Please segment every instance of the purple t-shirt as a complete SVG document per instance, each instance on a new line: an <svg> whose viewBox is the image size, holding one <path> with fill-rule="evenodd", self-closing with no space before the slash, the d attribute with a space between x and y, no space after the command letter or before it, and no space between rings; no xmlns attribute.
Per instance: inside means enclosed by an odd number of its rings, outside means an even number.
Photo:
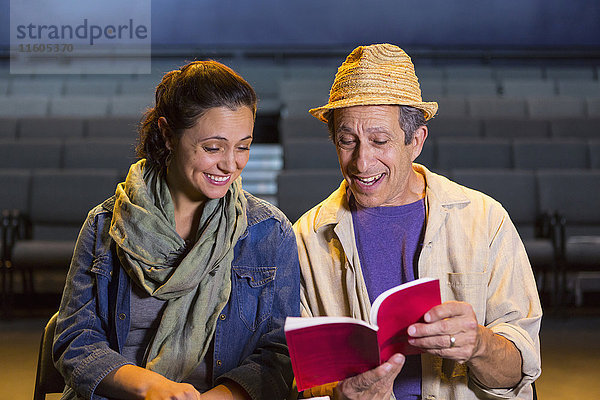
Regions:
<svg viewBox="0 0 600 400"><path fill-rule="evenodd" d="M418 258L421 250L425 224L425 204L423 198L413 203L401 206L364 208L357 204L352 197L351 206L355 236L364 279L371 304L378 295L395 286L415 279ZM394 383L394 393L397 399L420 399L421 393L421 364L419 355L407 356L404 367Z"/></svg>

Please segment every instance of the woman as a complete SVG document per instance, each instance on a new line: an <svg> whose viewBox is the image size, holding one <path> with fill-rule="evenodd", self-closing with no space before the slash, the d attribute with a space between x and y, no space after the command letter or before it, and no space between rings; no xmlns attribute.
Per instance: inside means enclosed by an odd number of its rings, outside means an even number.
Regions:
<svg viewBox="0 0 600 400"><path fill-rule="evenodd" d="M249 84L228 67L213 61L191 63L165 75L156 90L156 106L147 112L140 130L139 161L131 167L125 182L117 186L116 194L90 212L79 236L60 307L54 344L54 359L68 385L62 398L167 399L273 399L286 397L293 379L283 328L285 316L299 314L299 270L295 239L289 222L279 210L242 190L240 174L248 161L256 107L256 96Z"/></svg>

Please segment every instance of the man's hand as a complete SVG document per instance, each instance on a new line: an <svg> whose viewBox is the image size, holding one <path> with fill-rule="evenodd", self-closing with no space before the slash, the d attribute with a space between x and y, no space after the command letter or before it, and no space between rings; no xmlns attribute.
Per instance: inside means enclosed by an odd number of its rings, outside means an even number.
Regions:
<svg viewBox="0 0 600 400"><path fill-rule="evenodd" d="M445 358L454 360L463 363L468 361L478 353L481 343L482 333L474 312L470 304L462 302L450 301L434 307L424 315L425 323L417 323L410 326L408 330L410 344L420 348L426 352Z"/></svg>
<svg viewBox="0 0 600 400"><path fill-rule="evenodd" d="M376 368L342 381L337 385L334 391L334 400L358 399L363 400L389 399L393 390L393 384L396 377L401 371L405 361L405 357L400 354L395 354L386 362Z"/></svg>
<svg viewBox="0 0 600 400"><path fill-rule="evenodd" d="M522 361L521 354L514 344L504 337L496 334L490 329L478 324L475 314L470 304L462 302L450 301L432 308L424 316L425 323L417 323L410 326L408 330L410 344L422 349L426 352L462 363L467 363L471 372L476 376L481 383L491 388L510 388L516 386L522 378Z"/></svg>

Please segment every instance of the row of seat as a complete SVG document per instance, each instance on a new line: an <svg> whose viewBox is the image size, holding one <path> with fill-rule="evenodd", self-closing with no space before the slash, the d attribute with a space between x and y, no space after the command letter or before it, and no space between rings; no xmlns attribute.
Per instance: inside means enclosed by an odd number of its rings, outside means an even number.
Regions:
<svg viewBox="0 0 600 400"><path fill-rule="evenodd" d="M134 151L134 144L132 140L113 138L81 138L55 139L41 139L8 140L0 140L0 170L21 169L25 170L52 169L61 169L65 171L83 169L113 169L119 172L120 179L124 178L130 166L137 158ZM283 164L281 146L273 144L254 144L252 148L250 159L242 175L245 189L258 195L274 197L276 191L276 176Z"/></svg>
<svg viewBox="0 0 600 400"><path fill-rule="evenodd" d="M49 117L0 117L0 138L7 139L58 138L80 138L84 137L89 138L115 138L133 140L137 135L137 128L142 115L130 117Z"/></svg>
<svg viewBox="0 0 600 400"><path fill-rule="evenodd" d="M598 83L598 66L554 67L531 66L510 67L496 66L422 66L416 63L416 72L425 95L460 94L487 94L491 95L514 94L519 96L541 94L587 96L600 96L599 91L595 89ZM303 96L308 93L327 96L341 58L335 65L317 66L281 66L277 65L261 66L241 66L237 69L256 89L260 97L280 99L284 104L290 97ZM528 91L522 89L521 82L533 82ZM540 82L539 86L534 82Z"/></svg>
<svg viewBox="0 0 600 400"><path fill-rule="evenodd" d="M14 283L14 274L19 271L23 287L23 293L31 297L34 293L34 271L48 269L59 271L66 276L78 232L89 210L114 193L115 187L122 176L117 169L39 170L12 170L0 170L0 205L2 209L2 283L4 308L10 303L16 289Z"/></svg>
<svg viewBox="0 0 600 400"><path fill-rule="evenodd" d="M119 117L140 117L148 107L153 106L154 96L134 95L112 96L94 96L88 95L64 96L24 95L17 96L0 97L0 117L30 117L34 116L43 117L47 116L54 117L102 117L106 116ZM263 101L258 104L258 114L271 114L279 112L279 103L275 101Z"/></svg>
<svg viewBox="0 0 600 400"><path fill-rule="evenodd" d="M509 212L522 237L531 262L536 272L545 272L553 279L550 287L542 286L541 289L551 290L553 301L557 304L574 303L581 306L582 300L582 282L592 274L597 275L600 270L600 215L597 205L600 200L600 170L547 170L534 173L530 171L482 170L454 170L449 173L453 179L466 186L474 188L490 195L501 202ZM539 225L542 213L551 218L544 220L545 226ZM552 246L552 254L548 249L548 241ZM532 215L538 215L537 221L532 219ZM539 236L547 236L546 242ZM573 282L572 289L569 282Z"/></svg>
<svg viewBox="0 0 600 400"><path fill-rule="evenodd" d="M497 168L530 169L561 168L600 169L600 140L558 139L488 139L448 138L431 139L427 140L417 161L429 167L445 170L456 168ZM335 147L327 138L311 138L307 139L288 139L283 146L284 169L309 169L338 168L338 160Z"/></svg>
<svg viewBox="0 0 600 400"><path fill-rule="evenodd" d="M52 269L66 273L79 229L90 209L114 193L116 184L124 178L124 170L114 168L70 168L60 169L42 168L38 169L0 168L0 209L2 213L2 239L0 268L2 272L2 297L11 297L13 289L12 272L17 271L22 272L23 292L34 293L34 280L33 271L40 269ZM276 202L276 182L277 174L281 167L281 152L278 146L258 145L254 152L254 161L250 161L247 168L242 175L243 185L246 190L269 201ZM74 151L73 156L83 159L87 156ZM115 164L120 163L119 157L113 156ZM93 146L100 155L104 150ZM93 153L85 153L89 156L93 157ZM3 293L6 289L11 293Z"/></svg>
<svg viewBox="0 0 600 400"><path fill-rule="evenodd" d="M47 116L68 117L95 117L112 116L139 117L147 107L151 106L154 98L147 96L119 96L109 97L84 95L64 97L34 96L29 96L0 97L0 117L25 117L34 116L43 117Z"/></svg>
<svg viewBox="0 0 600 400"><path fill-rule="evenodd" d="M494 96L462 95L464 96L435 96L424 99L431 101L436 101L439 106L437 118L465 118L482 119L497 118L530 119L579 118L600 118L600 97L592 97L588 98L565 96L536 96L517 98L510 98ZM282 118L291 117L307 117L309 109L317 107L326 103L328 92L323 94L313 97L296 97L284 103L281 110Z"/></svg>
<svg viewBox="0 0 600 400"><path fill-rule="evenodd" d="M439 95L424 98L439 103L439 116L448 117L463 117L484 118L495 117L530 118L534 119L545 118L600 118L600 97L553 96L529 94L519 97L506 97L464 94L464 95L449 96ZM154 97L147 95L127 95L117 96L94 96L90 95L62 96L27 95L0 97L0 117L49 116L98 117L107 116L140 116L146 108L152 105ZM285 116L305 116L309 109L324 104L327 100L329 89L316 92L311 91L311 96L303 95L292 91L289 99L280 99L276 97L262 97L258 104L258 114L281 114Z"/></svg>
<svg viewBox="0 0 600 400"><path fill-rule="evenodd" d="M567 273L592 270L597 271L600 267L600 203L600 170L541 170L537 171L508 169L453 169L443 174L459 183L483 192L498 200L507 210L522 237L531 262L541 281L542 289L552 291L555 303L567 301L561 296L567 291L566 278ZM278 177L278 205L293 222L307 210L326 198L340 183L342 179L339 169L330 168L318 170L283 170ZM552 283L544 282L546 277L552 279ZM579 300L582 293L574 293Z"/></svg>
<svg viewBox="0 0 600 400"><path fill-rule="evenodd" d="M515 79L505 78L498 80L491 77L484 78L475 76L448 80L440 77L426 77L421 79L421 87L424 97L446 95L468 95L541 96L563 95L572 96L600 96L600 82L591 77L578 79L557 79L527 78ZM133 79L129 80L117 79L93 79L79 80L69 79L65 80L57 79L34 80L30 79L0 79L0 95L16 96L27 95L72 96L86 95L99 96L134 95L152 96L156 85L160 80L153 77L152 79ZM314 85L315 78L302 78L298 79L270 76L270 81L263 83L255 78L254 74L250 73L248 80L256 82L257 90L263 95L273 96L279 94L280 98L287 98L290 89L298 85L302 86L309 82ZM319 78L321 89L331 85L334 73ZM270 90L266 85L273 86Z"/></svg>
<svg viewBox="0 0 600 400"><path fill-rule="evenodd" d="M12 169L0 171L0 185L3 189L0 195L0 204L4 210L19 210L18 215L27 216L27 228L21 237L29 240L16 241L10 259L13 266L27 265L31 268L56 265L65 268L78 229L88 209L112 193L120 175L117 170L20 170ZM600 170L548 170L534 171L494 169L476 171L472 170L451 170L448 175L460 183L479 189L498 199L509 210L523 237L530 238L535 237L535 222L542 211L560 212L567 220L566 237L595 234L600 234L600 216L596 206L600 200ZM277 177L277 203L291 220L295 220L305 211L326 197L342 180L339 169L314 170L282 170ZM585 239L565 240L565 248L577 246L587 249ZM578 253L568 257L586 260L589 255Z"/></svg>
<svg viewBox="0 0 600 400"><path fill-rule="evenodd" d="M448 80L436 78L420 78L420 83L423 99L429 99L444 96L457 96L470 95L489 96L522 97L542 96L547 97L559 96L580 97L600 97L600 82L595 80L566 80L524 79L504 79L499 81L491 78L465 78ZM327 94L332 82L332 77L322 80L284 80L279 83L279 97L284 100L292 98L300 93L301 96L306 97L311 94L322 93Z"/></svg>
<svg viewBox="0 0 600 400"><path fill-rule="evenodd" d="M560 65L540 62L534 65L512 64L485 65L472 63L454 64L438 64L426 63L417 57L413 59L417 73L420 79L442 79L446 80L475 79L545 79L598 80L600 76L600 67L595 63L571 65ZM325 53L321 56L313 56L302 62L296 62L297 58L287 62L262 61L248 62L235 57L227 57L223 55L215 55L216 59L233 68L248 79L263 75L269 75L279 80L302 79L320 79L333 77L347 52L343 51L336 56L332 53ZM8 68L0 68L0 75L12 80L53 80L60 79L64 81L77 80L87 81L124 80L143 80L152 77L160 78L164 72L177 68L186 63L184 59L166 58L162 59L154 58L152 62L152 74L99 75L73 74L59 76L55 75L30 75L9 76Z"/></svg>
<svg viewBox="0 0 600 400"><path fill-rule="evenodd" d="M443 79L448 81L466 79L494 79L498 80L515 79L582 80L597 80L600 76L600 67L597 65L580 65L570 66L548 65L458 65L433 66L423 65L415 60L415 69L420 80L431 79Z"/></svg>
<svg viewBox="0 0 600 400"><path fill-rule="evenodd" d="M424 98L459 95L494 95L510 97L551 96L596 97L600 96L600 83L597 81L585 80L559 80L507 79L499 82L491 79L475 79L446 81L442 80L429 79L421 81L421 89Z"/></svg>
<svg viewBox="0 0 600 400"><path fill-rule="evenodd" d="M453 118L447 118L440 116L428 121L430 137L445 137L450 136L459 137L522 138L570 138L587 138L591 139L600 138L600 118L569 118L551 117L547 119L530 119L526 120L510 118L467 118L463 117Z"/></svg>
<svg viewBox="0 0 600 400"><path fill-rule="evenodd" d="M4 80L0 79L0 95L14 96L27 95L70 96L79 96L83 95L100 96L133 95L141 95L152 98L155 88L159 81L155 81L148 79L87 79L83 80L65 79L20 79L15 79Z"/></svg>
<svg viewBox="0 0 600 400"><path fill-rule="evenodd" d="M532 265L537 273L546 272L543 276L552 278L551 287L544 285L540 289L550 291L552 300L555 304L575 303L580 306L582 302L582 282L592 274L597 275L600 270L600 214L597 205L600 200L600 170L547 170L535 172L518 170L454 170L449 173L455 181L488 194L500 201L509 212L522 237ZM552 243L552 253L547 249ZM572 290L568 281L574 282ZM550 218L539 219L543 215ZM531 219L535 214L536 220Z"/></svg>
<svg viewBox="0 0 600 400"><path fill-rule="evenodd" d="M508 211L523 237L535 237L535 224L539 215L545 212L551 214L557 211L567 219L567 236L600 235L600 170L562 169L546 169L535 171L530 170L497 168L491 169L465 168L455 168L440 173L464 185L486 193L500 202ZM339 169L331 168L322 169L282 170L278 177L278 205L293 222L310 208L326 198L341 182L343 178Z"/></svg>
<svg viewBox="0 0 600 400"><path fill-rule="evenodd" d="M438 116L428 122L429 138L446 137L469 137L474 138L479 137L502 138L547 138L552 137L561 138L574 137L595 139L600 137L600 118L552 118L535 120L512 118L492 118L448 117ZM280 119L278 128L281 142L291 139L324 138L328 136L327 125L308 114L304 116L285 116Z"/></svg>
<svg viewBox="0 0 600 400"><path fill-rule="evenodd" d="M24 169L57 168L71 169L82 168L106 168L117 169L123 174L135 160L134 141L130 139L114 138L69 138L65 139L53 138L31 138L18 140L10 139L0 139L0 168L20 168Z"/></svg>
<svg viewBox="0 0 600 400"><path fill-rule="evenodd" d="M600 136L600 118L553 118L533 120L507 117L503 118L491 117L487 118L453 117L438 116L428 122L430 137L450 136L471 137L578 137L596 138ZM126 117L0 117L0 139L60 138L113 138L132 139L136 137L140 116ZM282 116L278 121L279 138L281 143L290 138L301 138L324 137L328 135L326 125L307 113L303 116Z"/></svg>

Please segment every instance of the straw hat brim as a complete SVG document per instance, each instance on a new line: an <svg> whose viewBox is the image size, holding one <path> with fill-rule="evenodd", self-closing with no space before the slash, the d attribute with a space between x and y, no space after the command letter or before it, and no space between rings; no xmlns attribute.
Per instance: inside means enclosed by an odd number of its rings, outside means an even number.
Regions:
<svg viewBox="0 0 600 400"><path fill-rule="evenodd" d="M374 96L369 98L357 97L335 101L320 107L311 109L309 111L313 116L326 123L328 122L324 115L330 110L355 106L378 105L401 105L414 107L423 111L424 113L425 120L428 120L434 117L438 109L438 102L422 102L400 101L388 97L384 98L379 98Z"/></svg>

